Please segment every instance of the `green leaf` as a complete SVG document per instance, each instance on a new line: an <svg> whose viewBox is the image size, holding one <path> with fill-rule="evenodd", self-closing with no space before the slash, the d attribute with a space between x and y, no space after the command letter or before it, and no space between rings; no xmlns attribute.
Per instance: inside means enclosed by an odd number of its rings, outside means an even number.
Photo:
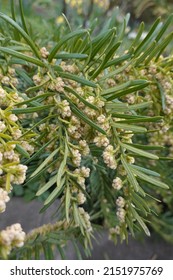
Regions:
<svg viewBox="0 0 173 280"><path fill-rule="evenodd" d="M17 115L20 114L25 114L37 112L42 111L46 109L48 109L52 107L52 105L45 105L41 106L34 107L22 108L18 108L10 110L11 111L13 111L11 112Z"/></svg>
<svg viewBox="0 0 173 280"><path fill-rule="evenodd" d="M136 115L128 114L126 114L114 113L113 116L121 119L121 118L126 120L120 121L117 122L126 122L131 121L132 123L132 121L137 119L139 122L141 119L141 122L147 118L151 119L149 118L151 117L139 115L134 114ZM152 117L150 118L155 120L155 117ZM163 118L159 116L158 118Z"/></svg>
<svg viewBox="0 0 173 280"><path fill-rule="evenodd" d="M77 226L80 226L80 218L78 209L76 204L74 202L73 205L73 212L75 223Z"/></svg>
<svg viewBox="0 0 173 280"><path fill-rule="evenodd" d="M127 61L131 56L131 54L129 53L124 55L123 55L120 57L113 59L112 58L110 62L109 60L104 66L104 70L105 69L111 66L115 66L123 62L123 61Z"/></svg>
<svg viewBox="0 0 173 280"><path fill-rule="evenodd" d="M145 174L138 170L134 169L133 169L135 174L140 178L145 181L149 183L164 189L169 189L168 185L153 178L152 177Z"/></svg>
<svg viewBox="0 0 173 280"><path fill-rule="evenodd" d="M48 58L48 61L51 62L53 58L54 58L56 54L63 44L64 44L69 40L70 40L75 37L77 37L75 36L79 37L87 32L85 31L87 30L82 29L80 30L78 30L71 32L63 37L54 47L51 51Z"/></svg>
<svg viewBox="0 0 173 280"><path fill-rule="evenodd" d="M70 92L76 96L79 100L87 106L91 108L91 109L98 110L99 110L98 107L92 104L87 101L74 90L72 88L65 86L64 89L68 91L69 92Z"/></svg>
<svg viewBox="0 0 173 280"><path fill-rule="evenodd" d="M23 28L27 34L29 34L26 24L24 16L23 5L22 4L22 0L19 0L19 4L20 12L21 19Z"/></svg>
<svg viewBox="0 0 173 280"><path fill-rule="evenodd" d="M62 245L58 245L58 243L56 246L58 251L60 255L62 260L65 260L66 258L64 250L61 246Z"/></svg>
<svg viewBox="0 0 173 280"><path fill-rule="evenodd" d="M40 260L40 246L37 244L34 245L35 261L36 260Z"/></svg>
<svg viewBox="0 0 173 280"><path fill-rule="evenodd" d="M68 147L66 141L65 144L64 158L59 167L56 177L56 185L57 185L53 192L49 195L44 204L45 205L49 204L51 201L55 199L55 197L57 197L62 190L63 187L66 180L66 178L62 178L65 172L66 168L65 169L67 160L68 152Z"/></svg>
<svg viewBox="0 0 173 280"><path fill-rule="evenodd" d="M147 216L147 212L145 208L146 207L144 207L142 202L145 200L141 198L141 202L139 199L140 196L138 194L138 199L136 199L132 194L132 201L135 206L140 210L141 210L142 213L146 216Z"/></svg>
<svg viewBox="0 0 173 280"><path fill-rule="evenodd" d="M79 260L82 260L83 258L81 252L81 250L78 246L78 242L77 244L76 240L71 240L75 251L77 256L78 261Z"/></svg>
<svg viewBox="0 0 173 280"><path fill-rule="evenodd" d="M134 216L135 220L136 219L143 229L147 236L150 236L150 233L147 227L143 221L142 219L134 208L134 207L130 205L131 206L129 206L133 216Z"/></svg>
<svg viewBox="0 0 173 280"><path fill-rule="evenodd" d="M6 174L6 179L5 188L8 193L11 191L11 182L10 177L11 179L11 174L9 173Z"/></svg>
<svg viewBox="0 0 173 280"><path fill-rule="evenodd" d="M115 102L116 101L112 102L106 102L105 107L106 105L106 109L111 110L112 115L113 117L114 112L118 112L122 111L123 112L128 111L128 107L129 107L127 103L119 102L118 100ZM124 115L123 113L122 115Z"/></svg>
<svg viewBox="0 0 173 280"><path fill-rule="evenodd" d="M111 87L103 91L102 94L104 97L113 93L119 92L121 90L127 89L127 87L130 87L146 83L146 80L131 80L133 81L129 81L119 85L114 86L116 87Z"/></svg>
<svg viewBox="0 0 173 280"><path fill-rule="evenodd" d="M148 175L159 177L160 177L160 174L152 170L144 168L140 166L137 166L133 164L132 167L133 168L138 170L142 172L147 174Z"/></svg>
<svg viewBox="0 0 173 280"><path fill-rule="evenodd" d="M126 28L130 18L130 14L128 13L127 13L123 21L123 24L120 25L121 28L119 33L118 36L118 40L122 40L124 37Z"/></svg>
<svg viewBox="0 0 173 280"><path fill-rule="evenodd" d="M172 40L173 38L173 32L169 34L161 43L156 45L156 46L152 51L148 57L145 62L146 65L156 56L156 59L154 60L157 60L167 46ZM157 57L156 55L158 53Z"/></svg>
<svg viewBox="0 0 173 280"><path fill-rule="evenodd" d="M136 110L140 109L147 108L154 103L152 102L154 101L150 101L146 102L143 102L138 104L130 105L129 106L129 110Z"/></svg>
<svg viewBox="0 0 173 280"><path fill-rule="evenodd" d="M49 180L44 186L40 188L36 194L36 196L40 196L41 195L45 192L56 183L57 177L56 175L51 178Z"/></svg>
<svg viewBox="0 0 173 280"><path fill-rule="evenodd" d="M138 192L139 192L141 188L140 187L131 169L127 163L124 157L123 156L122 154L121 156L121 161L123 166L127 173L128 177L128 179L130 183L134 188L135 191ZM146 193L142 192L142 195L145 196L145 194Z"/></svg>
<svg viewBox="0 0 173 280"><path fill-rule="evenodd" d="M26 93L30 93L35 92L41 88L47 83L49 82L49 80L47 81L46 79L46 81L39 85L32 87L31 87L27 89L26 88Z"/></svg>
<svg viewBox="0 0 173 280"><path fill-rule="evenodd" d="M121 143L121 146L126 149L130 151L134 152L134 153L139 155L145 157L152 159L159 159L159 157L151 153L149 153L147 152L132 146L133 145L129 145L127 144Z"/></svg>
<svg viewBox="0 0 173 280"><path fill-rule="evenodd" d="M51 193L45 201L44 204L45 206L48 205L48 204L53 202L56 198L57 197L59 196L63 189L63 187L65 183L65 178L62 178L61 182L60 183Z"/></svg>
<svg viewBox="0 0 173 280"><path fill-rule="evenodd" d="M11 6L10 4L11 10L11 12L12 18L15 22L16 21L15 10L14 5L15 7L14 0L11 0L10 2ZM14 36L17 41L20 41L20 36L17 30L15 28L14 31Z"/></svg>
<svg viewBox="0 0 173 280"><path fill-rule="evenodd" d="M24 54L16 51L9 48L4 47L0 47L0 51L1 51L5 53L21 59L25 61L27 61L36 65L43 67L45 67L45 63L40 60L39 60L35 58Z"/></svg>
<svg viewBox="0 0 173 280"><path fill-rule="evenodd" d="M55 58L60 59L66 60L71 59L84 59L88 57L88 56L87 54L75 53L58 53L55 57Z"/></svg>
<svg viewBox="0 0 173 280"><path fill-rule="evenodd" d="M40 156L44 150L51 142L56 141L56 138L54 138L52 139L47 142L42 146L41 147L38 151L37 149L37 152L32 155L33 156L29 158L31 159L29 159L24 163L27 164L30 162L31 162L36 158Z"/></svg>
<svg viewBox="0 0 173 280"><path fill-rule="evenodd" d="M23 69L17 68L15 68L16 73L30 86L34 86L32 85L34 84L32 79L28 76L27 72L22 68Z"/></svg>
<svg viewBox="0 0 173 280"><path fill-rule="evenodd" d="M42 123L43 123L52 118L57 117L57 115L51 115L47 116L47 117L42 119L38 122L35 124L29 129L24 133L23 133L22 137L23 137L29 134L30 133L32 133L34 128L37 127Z"/></svg>
<svg viewBox="0 0 173 280"><path fill-rule="evenodd" d="M29 153L21 146L22 145L16 144L16 148L15 146L16 151L20 154L25 158L30 158L30 157Z"/></svg>
<svg viewBox="0 0 173 280"><path fill-rule="evenodd" d="M48 164L36 174L32 177L31 177L27 180L23 186L33 185L32 184L39 181L41 176L43 175L43 177L44 177L48 169L52 167L56 162L57 161L54 161Z"/></svg>
<svg viewBox="0 0 173 280"><path fill-rule="evenodd" d="M43 241L42 244L43 249L45 258L45 260L53 260L54 258L53 252L52 249L52 245L47 242Z"/></svg>
<svg viewBox="0 0 173 280"><path fill-rule="evenodd" d="M156 84L158 89L160 93L162 107L163 112L166 108L166 99L165 92L161 84L161 83L156 80Z"/></svg>
<svg viewBox="0 0 173 280"><path fill-rule="evenodd" d="M115 121L112 125L117 128L118 128L126 130L135 132L139 133L143 133L147 132L147 129L143 127L139 126L131 125L127 124L123 124L116 122Z"/></svg>
<svg viewBox="0 0 173 280"><path fill-rule="evenodd" d="M95 129L101 133L105 135L106 135L106 132L91 120L81 111L68 99L68 101L69 101L71 105L71 109L74 114L81 119L86 123L88 124Z"/></svg>
<svg viewBox="0 0 173 280"><path fill-rule="evenodd" d="M127 119L125 120L117 121L120 123L135 123L150 122L155 122L163 119L163 117L159 116L152 117L138 116L126 115L128 116L124 117L125 118ZM123 119L123 114L122 113L122 117ZM129 116L129 118L127 117Z"/></svg>
<svg viewBox="0 0 173 280"><path fill-rule="evenodd" d="M155 47L157 47L157 42L156 41L152 42L152 44L148 47L149 48L145 50L143 54L142 52L142 55L138 58L134 64L135 64L135 67L139 66L139 63L140 65L143 61L144 63L144 61L152 52Z"/></svg>
<svg viewBox="0 0 173 280"><path fill-rule="evenodd" d="M149 206L148 207L148 203L145 197L144 199L135 192L132 193L132 198L136 200L134 201L138 201L139 203L140 204L145 208L147 212L151 212L151 210Z"/></svg>
<svg viewBox="0 0 173 280"><path fill-rule="evenodd" d="M134 57L138 56L138 54L142 53L143 50L145 50L147 44L148 45L151 41L152 39L155 34L155 33L158 29L159 27L160 29L160 17L157 19L156 20L150 29L147 35L142 41L136 49L134 53Z"/></svg>
<svg viewBox="0 0 173 280"><path fill-rule="evenodd" d="M27 33L12 19L6 15L0 12L0 17L3 19L15 28L15 30L17 30L22 36L31 48L35 54L36 56L36 57L40 58L40 54L38 50L38 49L35 44Z"/></svg>
<svg viewBox="0 0 173 280"><path fill-rule="evenodd" d="M164 24L158 34L155 40L158 42L165 32L170 24L172 23L173 19L173 14L169 15L169 16L166 20Z"/></svg>
<svg viewBox="0 0 173 280"><path fill-rule="evenodd" d="M55 155L57 155L57 153L58 153L60 148L58 148L50 154L39 166L31 175L30 177L32 178L33 177L38 173L52 160Z"/></svg>
<svg viewBox="0 0 173 280"><path fill-rule="evenodd" d="M130 81L119 86L114 87L109 89L105 91L104 91L102 95L109 101L113 100L113 99L121 97L130 93L135 92L144 88L149 85L149 82L145 80L137 80L133 81ZM107 95L111 95L109 96L107 98Z"/></svg>
<svg viewBox="0 0 173 280"><path fill-rule="evenodd" d="M63 72L64 71L59 71L58 73L60 77L65 78L71 80L73 80L83 85L96 88L98 86L93 82L88 80L83 77L79 76L69 73Z"/></svg>
<svg viewBox="0 0 173 280"><path fill-rule="evenodd" d="M156 146L152 145L154 146L149 145L135 144L134 143L132 144L128 143L128 145L131 145L139 149L146 150L161 150L165 148L166 147L160 146Z"/></svg>
<svg viewBox="0 0 173 280"><path fill-rule="evenodd" d="M160 44L160 50L158 54L155 59L155 61L157 61L162 53L163 53L163 51L172 40L173 34L172 32L171 34L167 36L167 39L166 37L163 43L164 44Z"/></svg>
<svg viewBox="0 0 173 280"><path fill-rule="evenodd" d="M29 63L28 62L23 60L24 59L20 59L12 57L11 58L9 61L9 65L13 65L16 64L29 66Z"/></svg>
<svg viewBox="0 0 173 280"><path fill-rule="evenodd" d="M21 52L26 52L24 51L29 52L30 50L30 48L24 45L18 45L18 42L14 41L14 44L16 45L12 45L6 46L6 47L13 50ZM12 44L12 41L11 42Z"/></svg>
<svg viewBox="0 0 173 280"><path fill-rule="evenodd" d="M54 96L55 94L56 93L51 93L51 92L49 93L44 93L36 96L32 98L28 98L21 102L17 103L18 106L25 104L31 104L35 103L32 101L39 100L39 102L35 102L36 105L40 107L41 100L42 102L46 97L50 96Z"/></svg>
<svg viewBox="0 0 173 280"><path fill-rule="evenodd" d="M144 25L145 27L144 22L141 22L141 23L138 29L138 32L135 39L133 41L129 49L129 52L133 52L133 48L135 48L138 44L144 30Z"/></svg>
<svg viewBox="0 0 173 280"><path fill-rule="evenodd" d="M116 75L123 72L132 62L133 61L130 61L128 62L124 65L120 67L119 66L116 70L104 75L103 77L99 79L99 83L105 80L115 76Z"/></svg>
<svg viewBox="0 0 173 280"><path fill-rule="evenodd" d="M6 134L2 133L0 133L0 137L5 139L10 140L12 139L12 137Z"/></svg>
<svg viewBox="0 0 173 280"><path fill-rule="evenodd" d="M65 172L65 167L67 162L68 150L69 152L67 144L65 141L65 145L64 158L61 164L60 165L57 175L57 187L60 183L61 177L63 176Z"/></svg>
<svg viewBox="0 0 173 280"><path fill-rule="evenodd" d="M92 51L89 57L90 58L89 62L93 61L93 58L97 55L95 54L99 54L101 49L105 46L106 47L109 41L112 36L115 36L116 29L114 28L109 30L108 30L104 33L97 36L92 42Z"/></svg>
<svg viewBox="0 0 173 280"><path fill-rule="evenodd" d="M159 157L160 160L171 160L172 162L173 158L173 157Z"/></svg>
<svg viewBox="0 0 173 280"><path fill-rule="evenodd" d="M93 79L95 79L99 74L105 67L104 67L109 59L113 56L115 52L119 47L121 44L121 42L119 42L115 44L105 56L105 57L102 61L101 65L98 67L96 71L95 70L91 77Z"/></svg>
<svg viewBox="0 0 173 280"><path fill-rule="evenodd" d="M104 31L103 32L98 34L98 35L93 38L91 42L92 46L96 46L100 41L100 39L101 41L103 37L105 37L108 32L108 30ZM84 52L89 51L90 51L90 41L85 47Z"/></svg>
<svg viewBox="0 0 173 280"><path fill-rule="evenodd" d="M15 13L14 4L14 0L12 0L10 1L11 7L11 12L13 20L16 21Z"/></svg>

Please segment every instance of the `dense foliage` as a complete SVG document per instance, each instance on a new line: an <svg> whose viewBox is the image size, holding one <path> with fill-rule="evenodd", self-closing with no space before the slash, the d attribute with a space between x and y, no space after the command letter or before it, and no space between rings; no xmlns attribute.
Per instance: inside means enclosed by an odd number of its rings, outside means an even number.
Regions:
<svg viewBox="0 0 173 280"><path fill-rule="evenodd" d="M20 18L16 17L14 4L12 0L12 18L0 12L1 23L0 30L0 106L0 212L5 211L6 205L10 198L10 194L23 186L32 193L33 197L41 197L45 204L41 211L46 211L53 202L57 205L57 222L40 227L25 235L18 223L0 231L0 258L39 259L43 251L46 259L52 259L55 247L64 258L64 245L71 239L80 258L78 244L82 243L87 255L91 247L91 241L97 226L105 226L109 231L110 238L116 242L119 236L120 240L128 239L129 233L134 237L136 232L143 231L149 236L152 227L159 231L160 222L156 215L162 216L162 198L169 209L172 187L168 188L166 175L162 172L161 163L172 158L172 133L171 129L173 99L172 94L173 76L172 71L173 57L162 55L172 40L173 33L166 33L172 22L173 14L162 23L160 17L155 21L143 39L144 23L140 24L135 39L128 38L126 31L128 27L129 15L125 16L123 22L117 23L117 9L112 17L100 28L95 20L87 23L88 27L73 30L65 15L63 18L65 23L53 28L52 23L45 25L46 30L39 36L26 22L23 12L22 0L18 2ZM152 220L151 226L146 224Z"/></svg>

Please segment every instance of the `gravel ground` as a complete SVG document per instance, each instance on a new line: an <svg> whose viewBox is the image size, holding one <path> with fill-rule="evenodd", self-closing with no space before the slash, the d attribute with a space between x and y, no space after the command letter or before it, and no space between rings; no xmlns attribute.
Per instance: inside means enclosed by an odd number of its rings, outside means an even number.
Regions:
<svg viewBox="0 0 173 280"><path fill-rule="evenodd" d="M99 259L126 260L146 260L148 259L173 260L173 245L168 244L157 236L153 235L149 238L145 238L142 240L135 240L130 238L128 245L124 242L123 244L118 243L116 246L112 242L108 240L107 232L103 231L101 234L101 237L95 239L99 241L93 243L93 247L92 256L90 259L101 260ZM11 224L16 223L21 223L23 229L27 232L34 228L49 222L53 222L52 215L56 209L55 205L51 206L48 211L42 214L38 214L42 206L42 203L38 201L32 201L27 203L21 198L13 198L7 205L7 209L4 213L0 215L0 230ZM70 244L67 249L67 253L68 259L76 259L75 254ZM59 257L57 254L57 260Z"/></svg>

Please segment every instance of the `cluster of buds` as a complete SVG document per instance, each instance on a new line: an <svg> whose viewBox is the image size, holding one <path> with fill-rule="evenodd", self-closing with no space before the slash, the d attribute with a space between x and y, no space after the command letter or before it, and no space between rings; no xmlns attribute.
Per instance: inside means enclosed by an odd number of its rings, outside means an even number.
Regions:
<svg viewBox="0 0 173 280"><path fill-rule="evenodd" d="M81 138L81 134L82 130L80 120L76 117L72 115L68 126L68 129L67 129L70 136L75 139L79 139Z"/></svg>
<svg viewBox="0 0 173 280"><path fill-rule="evenodd" d="M3 132L5 130L6 126L4 122L0 121L0 132Z"/></svg>
<svg viewBox="0 0 173 280"><path fill-rule="evenodd" d="M72 159L73 164L76 166L80 166L81 160L81 154L78 149L71 149Z"/></svg>
<svg viewBox="0 0 173 280"><path fill-rule="evenodd" d="M10 199L8 195L8 192L7 191L2 189L1 187L0 190L0 213L4 212L6 208L6 204Z"/></svg>
<svg viewBox="0 0 173 280"><path fill-rule="evenodd" d="M90 220L90 215L81 207L78 208L78 209L81 216L84 222L86 229L87 232L91 232L92 230L92 228Z"/></svg>
<svg viewBox="0 0 173 280"><path fill-rule="evenodd" d="M14 91L8 92L0 85L0 108L14 107L18 104L17 103L24 101L25 100ZM13 114L8 113L10 112L5 112L4 115L5 118L9 118L9 122L11 117L11 121L16 122L18 119L18 117ZM19 106L22 108L26 107L25 103L24 105Z"/></svg>
<svg viewBox="0 0 173 280"><path fill-rule="evenodd" d="M47 47L42 47L40 50L40 51L42 58L46 58L45 59L48 57L49 53L47 49L45 48Z"/></svg>
<svg viewBox="0 0 173 280"><path fill-rule="evenodd" d="M117 177L114 179L113 178L112 186L115 190L119 190L122 189L123 185L121 178Z"/></svg>
<svg viewBox="0 0 173 280"><path fill-rule="evenodd" d="M54 82L54 86L56 91L61 93L64 92L64 88L65 84L62 78L61 77L57 77Z"/></svg>
<svg viewBox="0 0 173 280"><path fill-rule="evenodd" d="M109 229L109 240L113 240L114 241L115 240L116 242L117 236L118 235L120 234L120 227L118 226L116 226Z"/></svg>
<svg viewBox="0 0 173 280"><path fill-rule="evenodd" d="M79 71L78 67L74 64L70 65L72 64L66 64L63 60L63 63L62 61L60 65L61 67L65 72L69 72L70 73L75 74Z"/></svg>
<svg viewBox="0 0 173 280"><path fill-rule="evenodd" d="M92 104L99 108L99 109L103 107L104 105L104 103L100 98L92 96L93 95L91 95L87 97L86 100L88 102L91 104ZM94 109L88 108L90 107L85 107L84 111L87 116L91 118L94 118L99 116L98 111Z"/></svg>
<svg viewBox="0 0 173 280"><path fill-rule="evenodd" d="M15 149L16 145L15 144L11 144L7 142L7 144L5 145L0 144L0 182L2 187L7 187L7 185L6 181L8 181L8 176L10 176L10 187L9 185L7 191L10 191L12 187L11 184L23 184L24 180L25 182L27 166L20 164L20 159L19 155L16 151Z"/></svg>
<svg viewBox="0 0 173 280"><path fill-rule="evenodd" d="M10 178L13 183L19 185L23 184L26 178L27 165L26 167L26 165L18 164L17 166L13 166L9 167L9 171L11 175Z"/></svg>
<svg viewBox="0 0 173 280"><path fill-rule="evenodd" d="M3 74L1 70L0 71L0 83L6 86L7 86L11 85L15 87L17 86L19 82L17 78L16 77L16 73L14 68L8 67L6 74Z"/></svg>
<svg viewBox="0 0 173 280"><path fill-rule="evenodd" d="M108 145L105 149L103 153L103 159L107 166L112 169L116 169L117 167L117 162L115 158L115 154L114 147L112 145Z"/></svg>
<svg viewBox="0 0 173 280"><path fill-rule="evenodd" d="M40 74L35 74L32 79L34 80L32 81L36 84L34 85L40 85L42 81L42 78Z"/></svg>
<svg viewBox="0 0 173 280"><path fill-rule="evenodd" d="M108 131L110 128L109 119L105 116L102 114L97 117L97 121L99 125L103 130Z"/></svg>
<svg viewBox="0 0 173 280"><path fill-rule="evenodd" d="M118 219L120 223L124 223L125 222L125 218L126 212L124 208L125 206L125 201L123 197L119 196L116 201L116 204L118 208L116 214Z"/></svg>
<svg viewBox="0 0 173 280"><path fill-rule="evenodd" d="M26 141L21 140L23 141L21 141L21 145L29 154L33 154L34 152L34 147Z"/></svg>
<svg viewBox="0 0 173 280"><path fill-rule="evenodd" d="M0 98L1 100L5 98L6 96L5 90L1 87L0 88Z"/></svg>
<svg viewBox="0 0 173 280"><path fill-rule="evenodd" d="M168 115L172 114L173 106L173 97L167 94L165 97L165 100L166 106L164 110L164 114Z"/></svg>
<svg viewBox="0 0 173 280"><path fill-rule="evenodd" d="M22 247L24 244L25 237L25 233L22 229L20 224L18 223L9 226L4 230L0 231L0 256L1 254L3 258L7 258L7 257L13 248L18 247Z"/></svg>
<svg viewBox="0 0 173 280"><path fill-rule="evenodd" d="M73 173L76 175L77 179L77 183L84 189L85 189L85 178L89 177L90 171L90 169L83 166L80 168L76 168Z"/></svg>
<svg viewBox="0 0 173 280"><path fill-rule="evenodd" d="M19 122L20 120L20 116L17 116L6 109L15 108L20 101L21 103L24 99L20 96L19 96L17 92L13 91L8 92L4 89L2 84L0 87L0 107L1 105L0 114L0 133L2 133L2 139L0 143L0 213L4 212L6 208L6 203L10 200L8 193L10 193L12 189L12 184L23 184L26 178L26 174L27 166L20 164L21 157L17 150L16 146L15 141L31 154L34 152L34 147L27 142L29 141L19 139L22 135L21 127ZM8 72L8 76L14 78L15 74L15 70L9 67Z"/></svg>
<svg viewBox="0 0 173 280"><path fill-rule="evenodd" d="M69 104L70 103L66 100L61 101L63 102L58 103L58 110L60 114L61 114L63 118L70 117L71 115L71 110Z"/></svg>
<svg viewBox="0 0 173 280"><path fill-rule="evenodd" d="M97 133L97 135L94 139L93 142L94 142L96 146L101 147L107 147L109 144L109 139L104 135L100 133Z"/></svg>
<svg viewBox="0 0 173 280"><path fill-rule="evenodd" d="M80 205L84 204L86 200L86 196L85 195L82 191L78 191L76 198L77 200L78 205Z"/></svg>
<svg viewBox="0 0 173 280"><path fill-rule="evenodd" d="M87 156L90 152L89 146L88 145L86 141L87 140L80 140L79 142L79 146L81 153L83 156Z"/></svg>
<svg viewBox="0 0 173 280"><path fill-rule="evenodd" d="M83 166L80 168L78 168L74 170L74 174L76 174L85 178L89 177L90 172L90 168L87 168Z"/></svg>

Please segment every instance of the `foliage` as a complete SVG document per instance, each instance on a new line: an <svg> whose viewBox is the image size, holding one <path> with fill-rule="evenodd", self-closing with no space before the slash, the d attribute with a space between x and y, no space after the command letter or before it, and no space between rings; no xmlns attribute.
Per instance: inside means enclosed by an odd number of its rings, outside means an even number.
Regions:
<svg viewBox="0 0 173 280"><path fill-rule="evenodd" d="M134 237L136 232L143 231L150 236L148 221L154 220L158 207L158 198L169 195L171 191L163 179L160 170L155 171L160 155L162 160L167 156L162 154L163 146L154 139L160 130L163 134L171 126L172 116L172 56L163 58L162 54L173 38L173 33L165 34L172 22L173 14L162 24L160 18L155 21L144 39L140 39L145 27L141 22L136 38L132 42L127 44L126 31L129 15L124 18L123 23L118 25L115 16L108 20L102 29L98 29L96 20L87 28L72 29L65 16L66 23L49 35L48 29L44 38L38 36L26 22L23 12L22 1L19 1L20 25L15 15L15 6L12 0L12 18L0 12L1 24L0 54L1 66L0 78L1 82L0 139L0 181L4 193L3 212L7 201L7 195L15 185L35 186L36 196L44 198L43 212L53 203L60 202L57 208L57 223L35 229L25 237L19 226L12 227L12 237L8 237L8 229L0 232L1 258L39 259L43 252L46 259L52 259L55 246L63 258L63 248L68 240L72 240L79 256L78 242L80 242L88 255L95 227L100 224L109 229L110 237L113 241L128 239L129 231ZM20 234L16 233L20 229Z"/></svg>

